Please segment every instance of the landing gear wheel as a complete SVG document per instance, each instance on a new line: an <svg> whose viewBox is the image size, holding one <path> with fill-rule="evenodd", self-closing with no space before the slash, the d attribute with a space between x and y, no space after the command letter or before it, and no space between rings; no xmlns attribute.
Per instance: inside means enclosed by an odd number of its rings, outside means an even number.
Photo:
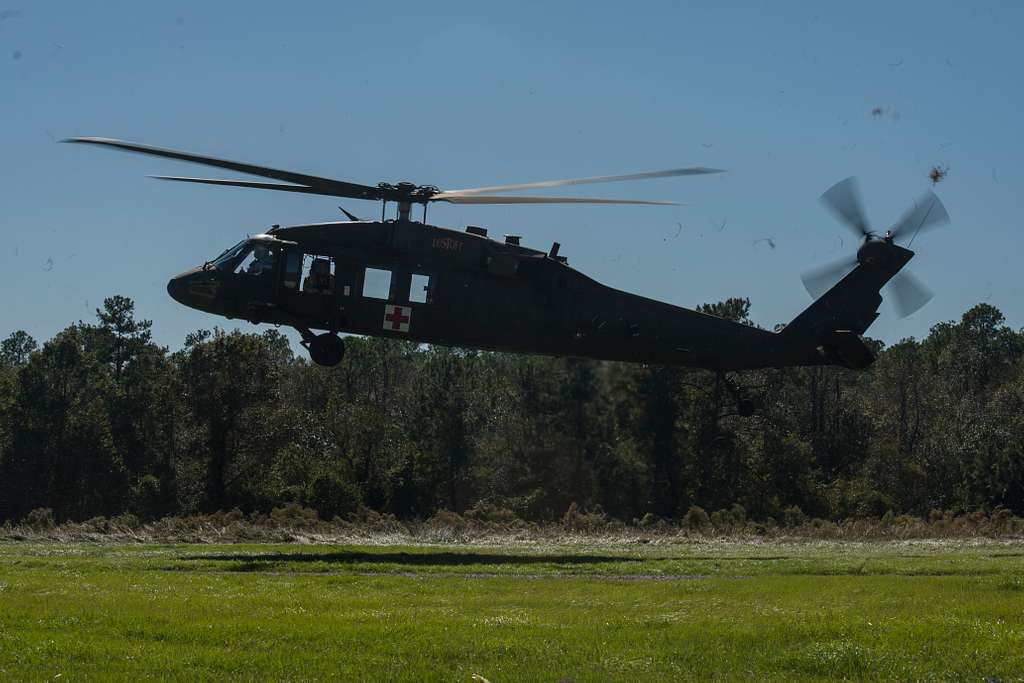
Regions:
<svg viewBox="0 0 1024 683"><path fill-rule="evenodd" d="M310 340L308 345L310 356L314 363L323 366L335 366L340 363L344 355L345 349L343 340L335 334L331 333L324 333L314 337Z"/></svg>

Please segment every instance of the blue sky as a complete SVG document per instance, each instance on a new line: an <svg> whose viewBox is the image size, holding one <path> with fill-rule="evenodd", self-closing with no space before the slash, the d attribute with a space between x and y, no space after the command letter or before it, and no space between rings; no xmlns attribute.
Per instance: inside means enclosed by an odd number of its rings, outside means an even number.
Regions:
<svg viewBox="0 0 1024 683"><path fill-rule="evenodd" d="M0 228L5 248L0 251L0 338L20 328L43 340L77 319L91 319L105 295L131 295L160 342L177 349L188 331L233 323L179 306L165 294L167 279L267 226L341 218L331 198L160 183L145 174L215 175L202 167L54 142L72 135L110 136L366 183L407 180L449 188L704 165L729 169L727 174L576 188L594 195L686 201L685 207L434 207L429 222L460 229L469 223L524 236L524 244L546 249L558 240L571 265L609 285L690 307L732 296L750 296L754 320L768 327L791 319L810 302L798 274L854 251L854 242L816 198L835 181L857 174L872 222L884 229L929 185L928 170L937 163L950 169L936 189L952 217L952 225L917 238L911 270L937 293L935 299L913 316L899 321L887 304L869 334L889 342L916 335L984 300L1000 308L1015 329L1024 325L1020 219L1022 68L1021 3L680 3L467 3L51 2L0 0ZM348 200L346 209L371 218L379 205Z"/></svg>

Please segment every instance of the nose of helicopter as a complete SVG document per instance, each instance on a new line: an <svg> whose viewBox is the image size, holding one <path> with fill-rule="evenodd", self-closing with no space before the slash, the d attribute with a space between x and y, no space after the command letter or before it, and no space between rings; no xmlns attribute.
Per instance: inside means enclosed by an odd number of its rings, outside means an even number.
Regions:
<svg viewBox="0 0 1024 683"><path fill-rule="evenodd" d="M177 276L170 279L167 285L167 291L170 297L179 303L186 305L186 295L187 285L185 281L186 277L191 274L191 271Z"/></svg>
<svg viewBox="0 0 1024 683"><path fill-rule="evenodd" d="M216 298L220 287L220 282L216 272L201 268L194 268L171 279L167 285L167 291L171 298L183 305L190 307L204 310L211 306Z"/></svg>

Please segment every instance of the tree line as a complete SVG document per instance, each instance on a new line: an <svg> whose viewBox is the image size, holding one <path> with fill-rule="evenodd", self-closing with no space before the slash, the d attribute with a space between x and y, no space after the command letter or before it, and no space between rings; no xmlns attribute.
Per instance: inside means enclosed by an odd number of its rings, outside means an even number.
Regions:
<svg viewBox="0 0 1024 683"><path fill-rule="evenodd" d="M936 324L926 338L878 348L878 361L864 372L824 367L746 372L741 380L763 404L754 418L738 417L731 395L713 373L691 369L426 347L396 340L348 338L345 360L335 368L321 368L293 355L288 340L274 329L255 334L215 329L193 332L174 353L152 342L151 321L138 319L129 297L107 298L93 322L72 324L41 345L20 330L0 343L0 522L21 520L36 508L49 508L60 522L131 513L143 520L237 508L251 514L295 502L316 509L325 520L364 508L420 520L443 510L462 513L482 505L503 508L528 521L557 520L570 508L597 511L626 522L644 518L678 520L694 505L710 511L741 507L750 519L782 519L796 515L838 519L896 514L927 515L931 510L1024 512L1024 333L1011 330L996 307L979 303L957 320ZM749 300L734 299L702 307L705 312L749 323Z"/></svg>

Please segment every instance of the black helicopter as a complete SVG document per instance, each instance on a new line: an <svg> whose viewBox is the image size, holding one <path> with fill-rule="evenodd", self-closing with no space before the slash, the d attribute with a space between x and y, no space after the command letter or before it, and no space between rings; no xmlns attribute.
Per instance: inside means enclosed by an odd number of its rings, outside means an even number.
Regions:
<svg viewBox="0 0 1024 683"><path fill-rule="evenodd" d="M930 191L892 228L881 236L870 231L852 177L836 184L821 199L863 239L855 257L807 275L803 281L816 300L789 324L772 332L606 287L569 266L557 242L546 252L524 247L514 234L499 241L488 238L486 229L470 226L463 232L426 224L426 205L440 201L458 204L536 204L540 203L673 204L668 202L567 197L503 196L506 191L721 172L705 167L445 191L411 183L362 185L105 138L81 137L66 140L224 168L281 182L158 176L164 180L273 190L379 201L398 205L395 219L366 222L342 209L350 221L273 228L239 242L209 262L173 278L166 287L173 298L186 306L230 318L297 328L314 363L331 366L341 362L345 347L339 333L401 338L417 342L495 350L707 368L720 373L769 367L831 365L860 369L874 361L872 350L859 338L879 315L880 291L915 255L894 242L949 220L944 207ZM931 299L926 289L905 272L893 281L892 293L901 314L908 315ZM728 382L745 415L753 410L733 382ZM422 204L424 221L413 220L412 207Z"/></svg>

